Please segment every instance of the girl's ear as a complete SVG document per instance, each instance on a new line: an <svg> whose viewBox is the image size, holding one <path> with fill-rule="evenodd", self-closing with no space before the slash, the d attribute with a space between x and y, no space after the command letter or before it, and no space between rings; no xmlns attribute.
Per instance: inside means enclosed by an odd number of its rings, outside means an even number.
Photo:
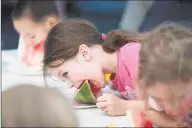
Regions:
<svg viewBox="0 0 192 128"><path fill-rule="evenodd" d="M86 61L87 62L91 61L92 57L91 51L89 47L88 46L83 44L84 45L80 45L79 48L79 50L77 56L78 56L78 60L82 62L82 61Z"/></svg>

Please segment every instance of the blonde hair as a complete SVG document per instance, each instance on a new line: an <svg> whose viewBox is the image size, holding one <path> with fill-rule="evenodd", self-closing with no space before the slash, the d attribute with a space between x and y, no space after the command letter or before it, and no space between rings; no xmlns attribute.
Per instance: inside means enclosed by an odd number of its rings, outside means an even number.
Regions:
<svg viewBox="0 0 192 128"><path fill-rule="evenodd" d="M142 46L140 52L140 61L139 70L138 81L140 80L144 80L145 85L148 85L147 86L156 84L157 82L162 83L167 83L175 81L186 82L192 79L192 30L183 26L176 24L168 23L164 23L154 29L150 32L148 32L142 42Z"/></svg>
<svg viewBox="0 0 192 128"><path fill-rule="evenodd" d="M17 86L9 89L2 92L2 126L5 127L77 127L77 120L75 115L70 105L68 102L61 93L59 93L56 89L39 87L32 85L19 85Z"/></svg>

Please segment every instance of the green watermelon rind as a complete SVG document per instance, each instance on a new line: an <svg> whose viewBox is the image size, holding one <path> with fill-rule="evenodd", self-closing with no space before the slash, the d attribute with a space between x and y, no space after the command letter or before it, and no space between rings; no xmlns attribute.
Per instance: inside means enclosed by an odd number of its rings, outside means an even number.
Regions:
<svg viewBox="0 0 192 128"><path fill-rule="evenodd" d="M75 96L75 100L81 103L90 104L96 104L96 100L91 91L90 86L87 80L86 80L77 92Z"/></svg>

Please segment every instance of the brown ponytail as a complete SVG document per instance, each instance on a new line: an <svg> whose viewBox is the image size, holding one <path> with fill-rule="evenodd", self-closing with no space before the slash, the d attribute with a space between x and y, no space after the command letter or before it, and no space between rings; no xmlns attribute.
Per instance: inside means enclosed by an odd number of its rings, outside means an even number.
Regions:
<svg viewBox="0 0 192 128"><path fill-rule="evenodd" d="M106 35L106 38L103 43L102 46L104 51L108 53L112 53L116 51L121 47L126 44L130 42L141 42L142 38L141 34L140 34L137 32L135 32L127 30L114 30L110 32Z"/></svg>

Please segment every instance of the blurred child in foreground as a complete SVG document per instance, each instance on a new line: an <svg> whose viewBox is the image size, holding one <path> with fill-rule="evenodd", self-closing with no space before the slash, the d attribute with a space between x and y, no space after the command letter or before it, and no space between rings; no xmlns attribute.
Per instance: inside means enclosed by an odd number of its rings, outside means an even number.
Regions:
<svg viewBox="0 0 192 128"><path fill-rule="evenodd" d="M2 126L5 127L77 127L77 120L74 112L73 112L72 108L68 102L61 93L59 93L56 89L39 87L34 85L18 85L18 86L11 88L8 89L2 92Z"/></svg>

